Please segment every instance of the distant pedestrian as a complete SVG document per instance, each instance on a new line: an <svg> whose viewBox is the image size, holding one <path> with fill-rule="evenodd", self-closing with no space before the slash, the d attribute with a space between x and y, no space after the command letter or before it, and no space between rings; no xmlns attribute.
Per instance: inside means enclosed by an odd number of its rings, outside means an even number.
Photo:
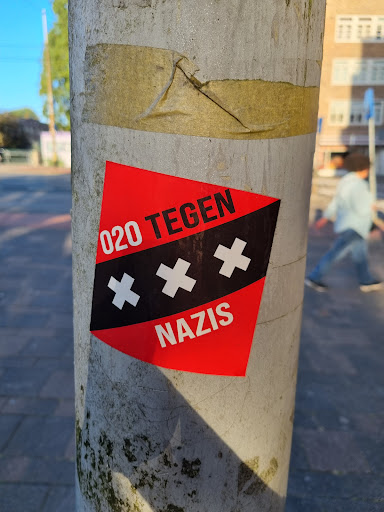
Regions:
<svg viewBox="0 0 384 512"><path fill-rule="evenodd" d="M339 235L330 249L320 260L315 268L307 277L305 281L306 285L318 291L326 291L327 287L323 282L324 277L335 262L350 254L355 264L357 272L361 290L365 292L381 289L383 284L373 277L368 264L366 239L372 226L372 214L374 206L367 181L370 165L369 158L359 153L347 155L343 165L348 172L340 181L334 198L323 213L323 217L315 223L316 229L320 229L330 220L334 220L334 232Z"/></svg>

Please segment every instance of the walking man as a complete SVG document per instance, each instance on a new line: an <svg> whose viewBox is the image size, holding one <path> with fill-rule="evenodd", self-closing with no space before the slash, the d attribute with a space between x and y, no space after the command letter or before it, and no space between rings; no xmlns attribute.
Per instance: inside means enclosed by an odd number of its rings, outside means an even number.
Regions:
<svg viewBox="0 0 384 512"><path fill-rule="evenodd" d="M366 292L381 289L383 284L373 277L369 268L367 253L367 244L366 240L372 224L372 213L374 206L367 181L370 165L369 158L358 153L348 155L344 162L345 169L349 171L340 181L334 198L324 212L323 217L316 222L315 227L320 230L329 220L334 220L334 231L338 236L333 245L329 250L320 260L317 265L307 277L305 281L306 285L318 291L326 291L327 287L323 282L324 277L335 262L350 254L355 264L357 272L361 291Z"/></svg>

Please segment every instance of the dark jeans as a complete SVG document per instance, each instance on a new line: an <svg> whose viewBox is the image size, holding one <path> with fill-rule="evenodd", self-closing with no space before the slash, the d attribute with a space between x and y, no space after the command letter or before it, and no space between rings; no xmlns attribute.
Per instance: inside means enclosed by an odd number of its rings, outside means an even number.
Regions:
<svg viewBox="0 0 384 512"><path fill-rule="evenodd" d="M330 249L320 260L316 267L309 275L309 279L317 282L321 282L323 277L329 270L333 263L341 259L348 254L350 254L356 266L359 281L361 285L373 283L375 280L369 269L367 255L367 245L366 240L353 230L349 229L339 234L333 245Z"/></svg>

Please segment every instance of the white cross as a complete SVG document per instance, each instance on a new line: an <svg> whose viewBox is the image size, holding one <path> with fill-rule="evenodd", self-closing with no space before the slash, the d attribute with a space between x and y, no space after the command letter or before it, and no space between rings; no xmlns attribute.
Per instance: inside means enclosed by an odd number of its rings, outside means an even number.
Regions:
<svg viewBox="0 0 384 512"><path fill-rule="evenodd" d="M127 302L133 306L136 306L140 298L140 296L131 290L134 280L132 277L125 273L124 273L120 283L118 280L117 280L112 276L109 281L108 287L115 292L115 296L112 302L115 306L121 310L126 302Z"/></svg>
<svg viewBox="0 0 384 512"><path fill-rule="evenodd" d="M156 275L167 281L163 288L162 292L170 297L174 298L179 288L182 288L187 291L191 292L196 282L196 280L190 277L186 276L186 273L191 264L188 262L180 258L179 257L173 269L163 264L160 265L156 273Z"/></svg>
<svg viewBox="0 0 384 512"><path fill-rule="evenodd" d="M245 271L246 271L250 263L251 259L241 254L248 243L236 237L230 249L220 244L217 248L215 252L214 257L220 259L224 262L219 271L219 273L229 278L231 277L234 270L237 267Z"/></svg>

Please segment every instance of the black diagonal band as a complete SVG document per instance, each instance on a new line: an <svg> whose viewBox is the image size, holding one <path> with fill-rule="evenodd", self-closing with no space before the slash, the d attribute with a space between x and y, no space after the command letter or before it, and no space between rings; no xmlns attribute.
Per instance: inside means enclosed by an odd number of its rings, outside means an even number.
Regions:
<svg viewBox="0 0 384 512"><path fill-rule="evenodd" d="M91 331L118 327L135 324L169 316L198 306L225 296L249 285L264 277L266 273L276 224L280 201L276 201L270 205L235 220L182 239L126 256L107 261L96 265L91 321ZM174 298L170 297L162 292L166 280L156 275L161 263L173 269L179 257L191 264L186 275L196 280L192 292L179 288ZM251 260L246 271L235 267L231 277L219 274L223 261L213 256L219 244L230 249L236 237L247 243L242 254ZM111 276L120 282L124 273L135 279L131 290L140 296L135 307L126 302L121 310L111 303L116 295L108 286Z"/></svg>

